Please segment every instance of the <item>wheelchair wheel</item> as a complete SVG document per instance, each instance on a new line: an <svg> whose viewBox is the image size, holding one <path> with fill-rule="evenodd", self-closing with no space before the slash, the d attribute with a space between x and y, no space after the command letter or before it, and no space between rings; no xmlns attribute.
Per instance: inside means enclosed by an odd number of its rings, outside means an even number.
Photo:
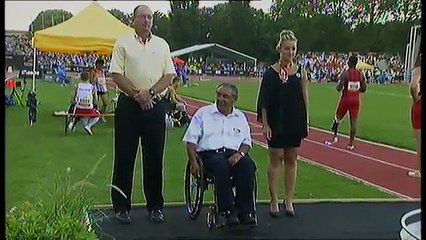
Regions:
<svg viewBox="0 0 426 240"><path fill-rule="evenodd" d="M186 167L185 178L185 193L186 207L190 218L195 220L199 215L201 211L202 206L205 187L204 167L201 161L197 159L198 163L200 167L200 176L198 177L193 176L190 171L190 163L189 160Z"/></svg>

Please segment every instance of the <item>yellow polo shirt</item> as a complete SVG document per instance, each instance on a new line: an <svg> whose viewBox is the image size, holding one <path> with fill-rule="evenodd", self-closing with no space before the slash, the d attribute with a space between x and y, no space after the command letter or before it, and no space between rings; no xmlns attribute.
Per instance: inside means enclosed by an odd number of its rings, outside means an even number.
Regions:
<svg viewBox="0 0 426 240"><path fill-rule="evenodd" d="M163 75L170 74L176 74L170 52L170 48L167 42L163 38L153 35L151 37L145 44L139 40L137 34L130 34L117 39L114 46L111 61L109 72L112 73L117 73L125 75L137 89L148 89L158 82Z"/></svg>

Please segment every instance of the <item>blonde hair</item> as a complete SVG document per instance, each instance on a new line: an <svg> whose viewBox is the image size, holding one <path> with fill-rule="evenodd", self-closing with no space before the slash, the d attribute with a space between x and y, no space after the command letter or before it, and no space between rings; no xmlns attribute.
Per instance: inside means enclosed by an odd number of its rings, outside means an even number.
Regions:
<svg viewBox="0 0 426 240"><path fill-rule="evenodd" d="M277 51L280 51L280 47L282 43L282 42L290 40L293 41L298 41L293 31L286 29L283 29L279 35L279 40L276 47Z"/></svg>

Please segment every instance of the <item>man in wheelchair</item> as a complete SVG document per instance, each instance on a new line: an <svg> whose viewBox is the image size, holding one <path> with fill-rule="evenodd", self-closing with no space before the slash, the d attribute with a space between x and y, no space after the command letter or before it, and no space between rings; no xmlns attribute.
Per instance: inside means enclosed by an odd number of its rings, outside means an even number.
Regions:
<svg viewBox="0 0 426 240"><path fill-rule="evenodd" d="M216 89L216 101L214 104L202 107L195 113L182 140L187 144L187 152L190 163L190 167L192 175L198 175L201 170L196 157L200 157L207 173L212 176L214 184L216 201L218 212L218 226L241 224L255 226L257 223L255 209L255 175L256 167L254 161L247 155L252 145L251 140L250 129L245 115L240 111L234 108L234 104L238 98L238 90L234 84L222 83ZM232 188L235 187L235 197Z"/></svg>

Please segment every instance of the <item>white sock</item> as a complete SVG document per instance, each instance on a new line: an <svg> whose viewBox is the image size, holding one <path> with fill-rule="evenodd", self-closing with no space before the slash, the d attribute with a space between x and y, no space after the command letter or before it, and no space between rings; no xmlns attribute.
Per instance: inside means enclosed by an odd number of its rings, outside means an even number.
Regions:
<svg viewBox="0 0 426 240"><path fill-rule="evenodd" d="M340 124L340 120L336 117L335 117L334 121L339 124Z"/></svg>
<svg viewBox="0 0 426 240"><path fill-rule="evenodd" d="M94 118L91 118L86 126L86 127L90 128L99 121L100 118L98 117Z"/></svg>

